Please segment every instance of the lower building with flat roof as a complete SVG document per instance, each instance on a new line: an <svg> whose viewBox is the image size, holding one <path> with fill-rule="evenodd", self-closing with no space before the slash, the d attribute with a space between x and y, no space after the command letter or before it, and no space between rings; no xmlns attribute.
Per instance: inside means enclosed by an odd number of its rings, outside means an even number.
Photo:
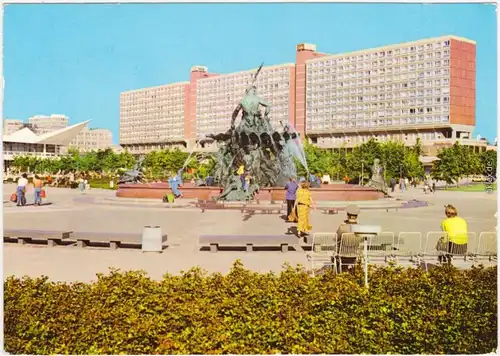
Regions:
<svg viewBox="0 0 500 356"><path fill-rule="evenodd" d="M4 169L8 168L10 164L16 156L30 156L42 158L56 158L65 155L67 151L66 147L90 121L90 120L44 134L38 135L27 127L17 131L10 135L3 135L3 142Z"/></svg>

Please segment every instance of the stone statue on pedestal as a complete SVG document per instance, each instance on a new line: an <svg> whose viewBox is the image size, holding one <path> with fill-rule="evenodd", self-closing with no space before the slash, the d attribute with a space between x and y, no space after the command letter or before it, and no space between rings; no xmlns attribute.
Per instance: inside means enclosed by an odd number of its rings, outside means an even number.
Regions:
<svg viewBox="0 0 500 356"><path fill-rule="evenodd" d="M371 167L372 175L370 180L368 184L368 186L373 187L381 191L385 194L387 195L387 187L385 181L383 172L383 168L380 163L380 160L377 158L375 158L372 166Z"/></svg>

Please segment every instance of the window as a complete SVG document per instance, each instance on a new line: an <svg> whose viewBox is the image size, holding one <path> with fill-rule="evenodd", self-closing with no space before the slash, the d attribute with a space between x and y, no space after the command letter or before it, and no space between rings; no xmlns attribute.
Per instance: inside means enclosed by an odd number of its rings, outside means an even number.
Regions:
<svg viewBox="0 0 500 356"><path fill-rule="evenodd" d="M448 103L449 101L449 97L443 97L443 101L444 103Z"/></svg>

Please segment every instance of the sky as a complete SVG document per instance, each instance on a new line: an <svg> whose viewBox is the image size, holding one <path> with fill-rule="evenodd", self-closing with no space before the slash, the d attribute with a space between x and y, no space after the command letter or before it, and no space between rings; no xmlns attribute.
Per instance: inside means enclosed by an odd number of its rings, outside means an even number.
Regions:
<svg viewBox="0 0 500 356"><path fill-rule="evenodd" d="M206 65L210 72L227 73L255 68L263 62L267 65L295 62L295 45L305 42L317 44L317 51L333 54L445 35L455 35L477 41L476 74L476 133L492 141L497 135L497 43L495 6L490 4L355 4L317 3L270 3L240 4L87 4L71 5L16 4L6 6L4 13L4 71L5 85L3 118L25 119L36 114L66 114L72 124L91 119L90 127L106 128L112 130L114 143L118 143L119 131L119 94L124 91L188 80L190 68L194 65Z"/></svg>

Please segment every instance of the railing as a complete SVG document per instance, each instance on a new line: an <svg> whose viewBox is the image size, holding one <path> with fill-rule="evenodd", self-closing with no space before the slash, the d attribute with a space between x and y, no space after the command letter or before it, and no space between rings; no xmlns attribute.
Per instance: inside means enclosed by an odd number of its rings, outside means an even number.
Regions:
<svg viewBox="0 0 500 356"><path fill-rule="evenodd" d="M4 151L4 157L9 156L14 156L12 157L20 156L24 156L45 157L56 157L65 156L68 154L59 153L59 154L51 152L33 152L13 151Z"/></svg>

